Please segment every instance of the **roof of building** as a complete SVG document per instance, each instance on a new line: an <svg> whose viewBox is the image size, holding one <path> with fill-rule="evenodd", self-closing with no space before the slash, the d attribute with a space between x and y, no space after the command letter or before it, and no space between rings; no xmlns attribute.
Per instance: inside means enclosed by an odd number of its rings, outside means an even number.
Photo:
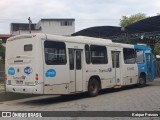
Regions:
<svg viewBox="0 0 160 120"><path fill-rule="evenodd" d="M122 33L124 31L121 31L121 27L111 26L95 26L97 27L93 27L87 28L72 34L72 36L80 36L78 35L84 36L97 37L104 38L110 36L118 35Z"/></svg>
<svg viewBox="0 0 160 120"><path fill-rule="evenodd" d="M129 33L137 33L150 32L154 32L159 31L160 33L160 15L156 16L155 16L144 19L132 24L128 26L123 30L122 31L121 27L111 26L102 26L92 27L84 29L72 34L72 36L76 36L81 35L86 36L97 37L106 38L104 37L116 36L126 32Z"/></svg>
<svg viewBox="0 0 160 120"><path fill-rule="evenodd" d="M140 32L138 33L143 32L151 32L160 31L160 15L157 16L149 17L145 19L141 20L126 27L126 30L129 32Z"/></svg>
<svg viewBox="0 0 160 120"><path fill-rule="evenodd" d="M0 34L0 38L8 38L12 36L11 34Z"/></svg>
<svg viewBox="0 0 160 120"><path fill-rule="evenodd" d="M2 43L6 43L6 40L11 37L15 35L7 34L0 34L0 39L2 39Z"/></svg>
<svg viewBox="0 0 160 120"><path fill-rule="evenodd" d="M54 19L42 19L39 21L59 21L68 20L75 21L75 19L73 18L58 18Z"/></svg>

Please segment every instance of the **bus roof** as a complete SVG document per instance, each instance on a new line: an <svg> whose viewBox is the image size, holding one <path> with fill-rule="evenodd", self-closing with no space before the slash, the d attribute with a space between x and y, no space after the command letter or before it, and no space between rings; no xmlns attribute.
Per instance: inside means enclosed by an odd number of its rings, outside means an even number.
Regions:
<svg viewBox="0 0 160 120"><path fill-rule="evenodd" d="M142 50L146 49L144 50L150 50L152 49L148 46L140 45L135 45L134 48L137 49L144 49Z"/></svg>
<svg viewBox="0 0 160 120"><path fill-rule="evenodd" d="M60 41L64 41L76 43L92 44L100 45L104 45L108 46L109 44L109 46L118 47L122 47L133 48L133 45L118 43L111 42L113 41L109 39L96 38L92 37L80 36L64 36L50 35L46 34L47 38L47 39L52 40L53 40L53 38Z"/></svg>
<svg viewBox="0 0 160 120"><path fill-rule="evenodd" d="M76 43L92 44L94 44L107 45L112 43L112 40L108 39L95 38L91 37L81 36L64 36L50 35L46 34L47 38L47 39L51 40L55 39L60 41L64 41Z"/></svg>
<svg viewBox="0 0 160 120"><path fill-rule="evenodd" d="M30 34L26 34L14 36L6 40L8 41L12 41L22 39L29 38L33 38L37 37L41 39L46 40L46 39L49 40L54 41L54 40L67 42L78 43L89 44L104 45L108 46L109 44L109 46L118 47L130 48L134 48L134 45L119 43L115 43L111 41L113 40L108 39L96 38L92 37L80 36L67 36L53 35L41 33L34 33ZM135 45L137 46L135 48L149 49L145 46Z"/></svg>

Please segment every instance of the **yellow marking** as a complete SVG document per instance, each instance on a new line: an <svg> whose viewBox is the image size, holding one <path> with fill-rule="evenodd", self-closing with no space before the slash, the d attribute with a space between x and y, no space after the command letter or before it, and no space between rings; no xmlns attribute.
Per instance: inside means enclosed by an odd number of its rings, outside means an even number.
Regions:
<svg viewBox="0 0 160 120"><path fill-rule="evenodd" d="M116 89L117 88L122 88L122 86L121 85L117 85L113 87Z"/></svg>

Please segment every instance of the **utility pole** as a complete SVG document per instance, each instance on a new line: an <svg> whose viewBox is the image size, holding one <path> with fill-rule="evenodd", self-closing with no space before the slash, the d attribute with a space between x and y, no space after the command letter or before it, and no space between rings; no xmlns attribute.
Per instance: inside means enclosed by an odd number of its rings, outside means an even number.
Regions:
<svg viewBox="0 0 160 120"><path fill-rule="evenodd" d="M31 17L28 18L29 22L29 33L31 33L31 26L32 22L30 18Z"/></svg>

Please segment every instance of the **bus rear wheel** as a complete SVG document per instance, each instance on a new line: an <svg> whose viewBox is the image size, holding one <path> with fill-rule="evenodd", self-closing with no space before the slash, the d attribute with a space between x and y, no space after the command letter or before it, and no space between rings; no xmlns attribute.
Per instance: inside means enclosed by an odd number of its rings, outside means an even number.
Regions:
<svg viewBox="0 0 160 120"><path fill-rule="evenodd" d="M145 86L146 85L146 81L145 76L140 76L139 80L138 87L140 87L140 88Z"/></svg>
<svg viewBox="0 0 160 120"><path fill-rule="evenodd" d="M96 80L98 79L93 78L91 79L90 80L88 84L88 94L90 97L94 97L97 96L100 88L100 85L98 81Z"/></svg>

